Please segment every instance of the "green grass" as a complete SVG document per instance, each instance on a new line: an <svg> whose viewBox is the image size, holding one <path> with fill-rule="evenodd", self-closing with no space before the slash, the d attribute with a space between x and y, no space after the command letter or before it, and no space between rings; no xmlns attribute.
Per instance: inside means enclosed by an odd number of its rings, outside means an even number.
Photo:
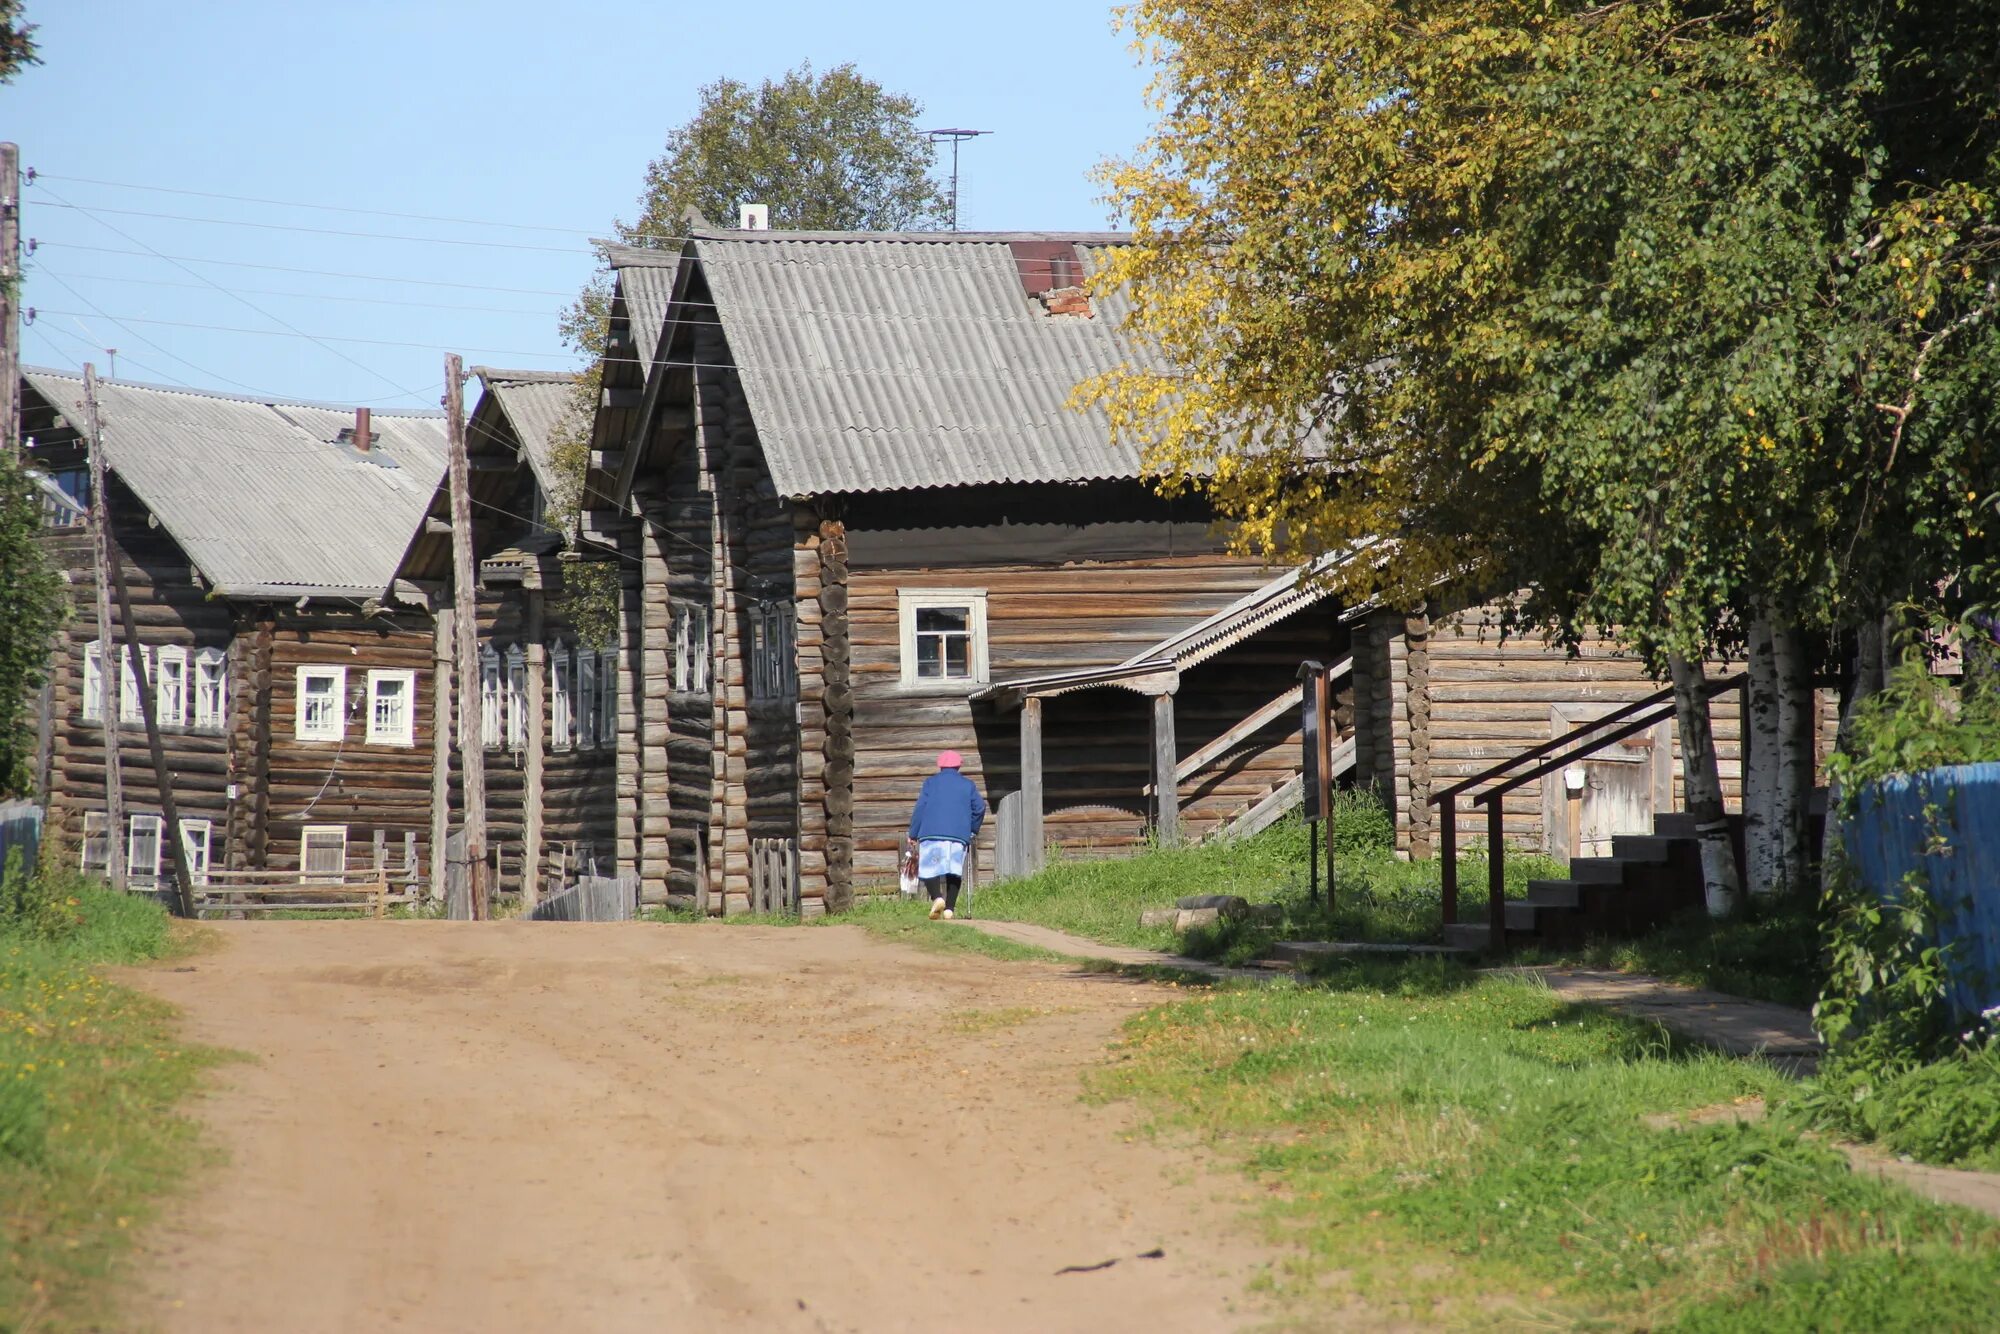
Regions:
<svg viewBox="0 0 2000 1334"><path fill-rule="evenodd" d="M974 916L1036 923L1096 940L1232 961L1253 957L1279 938L1431 943L1440 939L1441 865L1437 860L1400 860L1392 849L1393 827L1355 814L1362 799L1344 797L1337 821L1334 911L1310 900L1309 834L1302 820L1287 820L1249 839L1212 842L1181 849L1152 849L1121 859L1055 861L1036 874L981 887L974 898ZM1238 927L1180 938L1171 929L1140 926L1141 913L1196 894L1233 894L1254 902L1279 903L1285 910L1284 924L1275 928ZM1518 853L1506 862L1509 897L1524 897L1530 878L1562 875L1563 863L1544 857ZM1462 896L1485 893L1486 863L1482 854L1462 857L1458 873Z"/></svg>
<svg viewBox="0 0 2000 1334"><path fill-rule="evenodd" d="M852 910L842 914L805 920L785 915L741 914L717 918L689 911L660 908L645 913L645 921L667 924L760 925L798 927L856 925L878 937L938 953L975 954L1007 961L1064 961L1066 956L950 924L930 922L925 904L888 894L860 897Z"/></svg>
<svg viewBox="0 0 2000 1334"><path fill-rule="evenodd" d="M1871 1329L1893 1293L1923 1293L1925 1328L1991 1328L1991 1290L1963 1275L1994 1273L2000 1230L1986 1217L1944 1208L1850 1171L1841 1154L1777 1120L1740 1124L1686 1119L1665 1129L1647 1119L1783 1095L1788 1086L1766 1067L1681 1048L1653 1027L1591 1007L1570 1006L1532 982L1479 976L1458 965L1421 961L1356 965L1317 985L1289 983L1218 991L1141 1016L1092 1090L1100 1097L1139 1099L1157 1130L1196 1135L1235 1159L1252 1180L1245 1194L1295 1256L1273 1279L1282 1294L1305 1307L1352 1296L1395 1322L1571 1328L1670 1328L1681 1318L1696 1330Z"/></svg>
<svg viewBox="0 0 2000 1334"><path fill-rule="evenodd" d="M1561 962L1647 973L1689 985L1808 1009L1817 998L1825 976L1820 919L1815 903L1805 898L1789 897L1772 901L1751 900L1735 917L1718 922L1697 910L1645 936L1630 941L1595 941L1577 949L1523 953L1521 962Z"/></svg>
<svg viewBox="0 0 2000 1334"><path fill-rule="evenodd" d="M170 1008L106 980L101 966L160 958L176 948L165 913L153 901L58 877L47 911L32 923L17 914L0 921L0 1330L80 1330L116 1327L105 1278L165 1193L199 1157L194 1126L174 1110L212 1057L178 1042Z"/></svg>

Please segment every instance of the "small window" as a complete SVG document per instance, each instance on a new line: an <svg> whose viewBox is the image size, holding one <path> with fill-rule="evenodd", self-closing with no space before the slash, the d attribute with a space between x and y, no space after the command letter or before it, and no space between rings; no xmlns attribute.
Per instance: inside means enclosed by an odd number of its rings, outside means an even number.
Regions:
<svg viewBox="0 0 2000 1334"><path fill-rule="evenodd" d="M756 601L749 608L749 637L750 695L753 700L782 700L796 694L795 656L793 650L794 621L792 603L772 601Z"/></svg>
<svg viewBox="0 0 2000 1334"><path fill-rule="evenodd" d="M580 646L576 649L572 679L574 683L575 745L580 748L590 748L596 744L596 721L597 651Z"/></svg>
<svg viewBox="0 0 2000 1334"><path fill-rule="evenodd" d="M205 819L181 819L180 826L183 844L192 883L197 886L205 886L209 883L210 849L212 826L210 821Z"/></svg>
<svg viewBox="0 0 2000 1334"><path fill-rule="evenodd" d="M119 654L121 665L118 708L120 723L144 723L144 714L138 671L139 660L135 658L130 646L121 646ZM155 649L141 647L149 677L157 677Z"/></svg>
<svg viewBox="0 0 2000 1334"><path fill-rule="evenodd" d="M368 721L366 739L368 743L407 746L414 743L414 702L416 689L414 671L377 669L368 672Z"/></svg>
<svg viewBox="0 0 2000 1334"><path fill-rule="evenodd" d="M527 718L528 699L525 654L517 644L506 651L506 705L505 716L507 748L514 751L525 751L528 733Z"/></svg>
<svg viewBox="0 0 2000 1334"><path fill-rule="evenodd" d="M598 650L596 657L596 671L597 679L595 709L596 717L595 733L599 745L608 747L616 744L617 668L617 650L615 646Z"/></svg>
<svg viewBox="0 0 2000 1334"><path fill-rule="evenodd" d="M550 645L547 652L550 705L550 750L558 752L569 751L576 740L573 686L574 664L570 651L558 645Z"/></svg>
<svg viewBox="0 0 2000 1334"><path fill-rule="evenodd" d="M988 673L986 593L982 590L903 590L898 594L901 625L901 682L906 686L967 686L985 683Z"/></svg>
<svg viewBox="0 0 2000 1334"><path fill-rule="evenodd" d="M159 815L135 814L130 817L127 856L127 873L130 882L155 885L158 881L163 821Z"/></svg>
<svg viewBox="0 0 2000 1334"><path fill-rule="evenodd" d="M110 845L109 834L109 818L107 813L98 811L86 811L83 817L83 836L80 863L82 871L103 873L108 870Z"/></svg>
<svg viewBox="0 0 2000 1334"><path fill-rule="evenodd" d="M338 876L346 871L348 832L346 825L308 825L303 832L301 870L306 876Z"/></svg>
<svg viewBox="0 0 2000 1334"><path fill-rule="evenodd" d="M101 721L104 714L103 644L101 640L94 640L85 644L82 677L82 710L84 719L88 721Z"/></svg>
<svg viewBox="0 0 2000 1334"><path fill-rule="evenodd" d="M503 705L502 675L499 654L490 644L480 650L482 742L486 748L496 748L502 743Z"/></svg>
<svg viewBox="0 0 2000 1334"><path fill-rule="evenodd" d="M676 605L670 621L673 652L671 690L686 693L706 693L709 687L709 667L711 659L708 607L699 605Z"/></svg>
<svg viewBox="0 0 2000 1334"><path fill-rule="evenodd" d="M226 651L212 647L199 650L195 658L194 687L194 727L206 730L225 730L227 723L228 666Z"/></svg>
<svg viewBox="0 0 2000 1334"><path fill-rule="evenodd" d="M346 667L309 666L297 668L297 710L295 737L301 740L340 740L344 735L344 702Z"/></svg>
<svg viewBox="0 0 2000 1334"><path fill-rule="evenodd" d="M164 727L185 727L187 720L188 690L188 657L186 648L169 646L150 651L154 673L156 723Z"/></svg>

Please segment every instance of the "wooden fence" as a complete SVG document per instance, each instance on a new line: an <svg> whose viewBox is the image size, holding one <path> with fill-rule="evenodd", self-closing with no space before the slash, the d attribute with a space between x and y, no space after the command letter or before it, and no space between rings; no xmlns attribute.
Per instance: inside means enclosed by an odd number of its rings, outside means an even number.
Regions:
<svg viewBox="0 0 2000 1334"><path fill-rule="evenodd" d="M616 877L583 877L574 885L542 900L527 915L530 920L581 922L619 922L633 920L637 914L640 887L637 875L630 873Z"/></svg>
<svg viewBox="0 0 2000 1334"><path fill-rule="evenodd" d="M751 840L751 883L750 912L778 915L798 915L802 909L796 844L793 840L764 838Z"/></svg>
<svg viewBox="0 0 2000 1334"><path fill-rule="evenodd" d="M25 874L36 868L43 826L44 813L38 805L27 801L0 801L0 867L4 867L6 859L18 848L20 855L20 867Z"/></svg>
<svg viewBox="0 0 2000 1334"><path fill-rule="evenodd" d="M408 902L409 895L390 895L387 873L373 869L364 871L323 872L210 870L195 888L196 916L202 917L217 913L243 914L309 910L361 910L381 919L390 902Z"/></svg>

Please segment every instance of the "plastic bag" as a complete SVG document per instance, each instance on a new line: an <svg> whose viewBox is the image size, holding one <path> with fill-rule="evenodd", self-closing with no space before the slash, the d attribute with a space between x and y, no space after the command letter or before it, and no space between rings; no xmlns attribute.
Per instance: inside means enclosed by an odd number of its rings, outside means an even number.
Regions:
<svg viewBox="0 0 2000 1334"><path fill-rule="evenodd" d="M923 896L923 887L918 872L918 861L917 848L914 842L907 842L905 848L905 854L900 865L900 892L902 897L908 899L917 899Z"/></svg>

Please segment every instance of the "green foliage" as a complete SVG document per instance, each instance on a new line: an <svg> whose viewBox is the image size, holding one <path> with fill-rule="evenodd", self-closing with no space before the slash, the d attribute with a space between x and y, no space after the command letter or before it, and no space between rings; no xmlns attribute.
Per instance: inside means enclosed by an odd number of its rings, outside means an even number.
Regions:
<svg viewBox="0 0 2000 1334"><path fill-rule="evenodd" d="M1656 659L1736 638L1753 594L1810 628L1858 622L1900 589L1929 586L1995 542L1979 496L1990 485L2000 373L2000 207L1990 95L1940 50L1993 52L1995 23L1985 7L1839 4L1809 20L1792 5L1729 0L1450 0L1417 8L1365 0L1276 9L1257 0L1142 0L1129 11L1140 38L1160 60L1158 131L1107 181L1134 234L1102 279L1129 286L1135 329L1161 343L1160 362L1122 369L1084 388L1166 480L1207 490L1248 547L1294 559L1393 533L1395 548L1340 573L1347 590L1413 603L1472 568L1499 588L1529 588L1523 615L1564 635L1606 625Z"/></svg>
<svg viewBox="0 0 2000 1334"><path fill-rule="evenodd" d="M1961 1048L1937 1061L1889 1071L1857 1059L1839 1058L1831 1062L1799 1105L1810 1122L1865 1140L1877 1140L1892 1151L1928 1162L2000 1170L2000 1042Z"/></svg>
<svg viewBox="0 0 2000 1334"><path fill-rule="evenodd" d="M0 588L5 590L4 606L0 606L0 795L23 794L32 788L37 698L44 681L53 639L69 608L60 578L40 546L40 516L29 484L16 460L0 457Z"/></svg>
<svg viewBox="0 0 2000 1334"><path fill-rule="evenodd" d="M1779 1098L1787 1085L1766 1066L1678 1048L1650 1024L1571 1004L1540 986L1431 963L1409 966L1372 962L1316 986L1281 983L1209 995L1140 1017L1096 1091L1141 1099L1161 1129L1195 1133L1243 1164L1273 1231L1299 1249L1279 1270L1280 1288L1302 1302L1352 1300L1382 1324L1485 1326L1504 1310L1504 1324L1550 1328L1669 1328L1682 1312L1709 1321L1697 1328L1762 1328L1754 1320L1728 1321L1754 1291L1770 1302L1839 1284L1843 1268L1897 1253L1940 1278L1956 1267L1991 1273L2000 1239L1988 1220L1921 1201L1901 1189L1851 1171L1842 1155L1784 1122L1739 1123L1731 1113L1753 1098ZM1867 1285L1817 1298L1823 1329L1872 1329ZM1943 1282L1932 1328L1991 1315L1963 1284Z"/></svg>
<svg viewBox="0 0 2000 1334"><path fill-rule="evenodd" d="M9 82L26 67L42 63L33 34L38 26L24 21L22 0L0 0L0 83Z"/></svg>
<svg viewBox="0 0 2000 1334"><path fill-rule="evenodd" d="M1940 1245L1878 1245L1869 1249L1816 1260L1795 1260L1755 1276L1743 1289L1683 1312L1671 1327L1678 1334L1826 1334L1830 1331L1878 1334L1968 1334L1992 1327L1991 1297L2000 1287L2000 1253Z"/></svg>
<svg viewBox="0 0 2000 1334"><path fill-rule="evenodd" d="M101 881L86 877L70 868L45 865L34 871L22 870L18 849L10 851L0 885L0 940L29 941L63 956L128 964L158 957L167 949L167 915L149 896L116 893Z"/></svg>
<svg viewBox="0 0 2000 1334"><path fill-rule="evenodd" d="M1730 918L1717 920L1698 908L1634 940L1595 940L1578 949L1534 952L1522 956L1521 962L1565 962L1644 973L1692 986L1804 1008L1810 1006L1821 992L1825 976L1818 905L1808 897L1792 896L1748 898Z"/></svg>
<svg viewBox="0 0 2000 1334"><path fill-rule="evenodd" d="M1845 810L1849 814L1867 784L1898 775L1909 775L1936 768L2000 760L2000 675L1991 668L1992 647L1981 643L1968 626L1970 669L1958 679L1933 674L1922 646L1911 646L1890 674L1884 689L1856 706L1847 744L1828 761L1829 772L1842 791Z"/></svg>
<svg viewBox="0 0 2000 1334"><path fill-rule="evenodd" d="M582 642L601 649L617 644L620 624L622 588L618 563L608 560L580 560L567 562L563 569L563 585L555 605L570 622Z"/></svg>
<svg viewBox="0 0 2000 1334"><path fill-rule="evenodd" d="M1385 803L1372 788L1339 788L1333 794L1331 836L1336 855L1342 857L1360 857L1369 854L1392 853L1395 845L1395 822Z"/></svg>

